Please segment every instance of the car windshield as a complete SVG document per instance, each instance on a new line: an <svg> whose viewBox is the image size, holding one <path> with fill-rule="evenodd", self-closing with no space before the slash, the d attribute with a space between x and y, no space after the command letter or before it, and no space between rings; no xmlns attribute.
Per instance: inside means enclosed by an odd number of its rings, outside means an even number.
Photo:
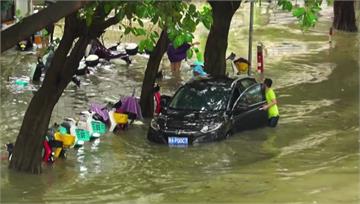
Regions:
<svg viewBox="0 0 360 204"><path fill-rule="evenodd" d="M230 91L231 93L231 88L226 86L217 84L215 85L208 84L206 85L203 84L195 86L193 85L189 86L185 86L179 89L179 90L173 98L169 106L170 108L175 109L187 110L202 111L214 111L225 110L229 99Z"/></svg>

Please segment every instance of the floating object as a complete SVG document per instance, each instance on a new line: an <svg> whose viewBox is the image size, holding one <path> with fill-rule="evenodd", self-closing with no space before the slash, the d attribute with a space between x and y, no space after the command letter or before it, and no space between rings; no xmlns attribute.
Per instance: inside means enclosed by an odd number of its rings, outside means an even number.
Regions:
<svg viewBox="0 0 360 204"><path fill-rule="evenodd" d="M135 43L128 43L127 45L126 43L125 50L128 55L136 55L138 52L138 45Z"/></svg>
<svg viewBox="0 0 360 204"><path fill-rule="evenodd" d="M89 55L87 58L86 56L85 63L86 65L92 67L96 66L99 62L99 58L96 54L93 54Z"/></svg>
<svg viewBox="0 0 360 204"><path fill-rule="evenodd" d="M114 115L114 119L117 124L121 124L123 125L128 123L128 115L123 113L116 113L115 111Z"/></svg>
<svg viewBox="0 0 360 204"><path fill-rule="evenodd" d="M122 104L121 109L126 113L132 113L136 115L136 119L140 119L144 118L142 116L141 108L138 102L138 99L134 96L127 96L129 97L125 97L121 100L122 102Z"/></svg>
<svg viewBox="0 0 360 204"><path fill-rule="evenodd" d="M80 119L78 122L78 128L83 130L87 132L80 133L79 131L79 134L84 134L82 135L78 135L81 137L85 137L85 139L81 141L89 141L91 137L93 138L97 138L106 133L106 126L103 122L93 119L93 117L95 113L92 113L88 111L84 111L80 113Z"/></svg>
<svg viewBox="0 0 360 204"><path fill-rule="evenodd" d="M241 57L233 61L234 64L239 74L240 73L247 73L249 66L250 62L249 64L248 60L245 59Z"/></svg>
<svg viewBox="0 0 360 204"><path fill-rule="evenodd" d="M76 136L79 144L79 141L90 141L90 132L88 130L76 128L78 129L75 130L76 134Z"/></svg>
<svg viewBox="0 0 360 204"><path fill-rule="evenodd" d="M193 65L192 64L193 68L193 72L194 76L206 77L208 75L203 69L204 63L201 61L195 61Z"/></svg>
<svg viewBox="0 0 360 204"><path fill-rule="evenodd" d="M63 142L63 146L66 147L70 147L74 145L75 141L75 136L68 134L63 134L59 132L56 132L54 135L55 140L61 141Z"/></svg>
<svg viewBox="0 0 360 204"><path fill-rule="evenodd" d="M15 82L16 85L21 86L25 86L29 85L29 81L22 79L17 79Z"/></svg>
<svg viewBox="0 0 360 204"><path fill-rule="evenodd" d="M94 120L92 121L91 122L91 126L93 130L93 135L91 136L95 137L99 137L101 135L106 133L106 126L103 122Z"/></svg>
<svg viewBox="0 0 360 204"><path fill-rule="evenodd" d="M95 113L101 117L101 121L105 122L109 120L109 114L107 108L95 103L92 103L90 106L90 110Z"/></svg>

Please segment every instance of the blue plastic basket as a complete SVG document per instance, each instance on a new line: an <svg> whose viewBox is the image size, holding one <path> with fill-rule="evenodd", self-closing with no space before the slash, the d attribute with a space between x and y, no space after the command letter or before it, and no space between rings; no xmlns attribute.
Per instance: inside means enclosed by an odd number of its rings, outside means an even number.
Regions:
<svg viewBox="0 0 360 204"><path fill-rule="evenodd" d="M89 131L82 129L75 129L76 136L78 140L85 141L90 141L90 135Z"/></svg>
<svg viewBox="0 0 360 204"><path fill-rule="evenodd" d="M104 123L100 121L92 121L91 123L94 134L95 133L103 134L106 133L106 127Z"/></svg>

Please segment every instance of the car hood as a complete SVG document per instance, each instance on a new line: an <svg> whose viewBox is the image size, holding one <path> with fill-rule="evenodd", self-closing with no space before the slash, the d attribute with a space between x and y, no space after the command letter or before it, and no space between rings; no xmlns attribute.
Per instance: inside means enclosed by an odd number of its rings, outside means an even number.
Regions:
<svg viewBox="0 0 360 204"><path fill-rule="evenodd" d="M168 129L172 129L170 130L176 129L187 130L198 131L206 125L223 121L224 113L223 111L210 112L210 111L203 112L197 111L182 110L178 110L168 109L167 111L161 114L158 118L158 122L161 128Z"/></svg>

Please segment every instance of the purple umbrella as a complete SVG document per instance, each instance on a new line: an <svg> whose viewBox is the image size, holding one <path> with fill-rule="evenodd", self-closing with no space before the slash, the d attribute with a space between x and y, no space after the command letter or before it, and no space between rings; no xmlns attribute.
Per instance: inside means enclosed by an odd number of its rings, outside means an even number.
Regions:
<svg viewBox="0 0 360 204"><path fill-rule="evenodd" d="M90 105L90 109L93 113L94 112L98 114L102 117L104 121L107 121L109 118L109 114L107 108L100 105L100 104L93 103Z"/></svg>
<svg viewBox="0 0 360 204"><path fill-rule="evenodd" d="M122 102L122 104L121 109L126 112L135 114L137 119L143 119L141 111L141 108L136 97L132 96L127 96L129 97L125 97L121 100Z"/></svg>

